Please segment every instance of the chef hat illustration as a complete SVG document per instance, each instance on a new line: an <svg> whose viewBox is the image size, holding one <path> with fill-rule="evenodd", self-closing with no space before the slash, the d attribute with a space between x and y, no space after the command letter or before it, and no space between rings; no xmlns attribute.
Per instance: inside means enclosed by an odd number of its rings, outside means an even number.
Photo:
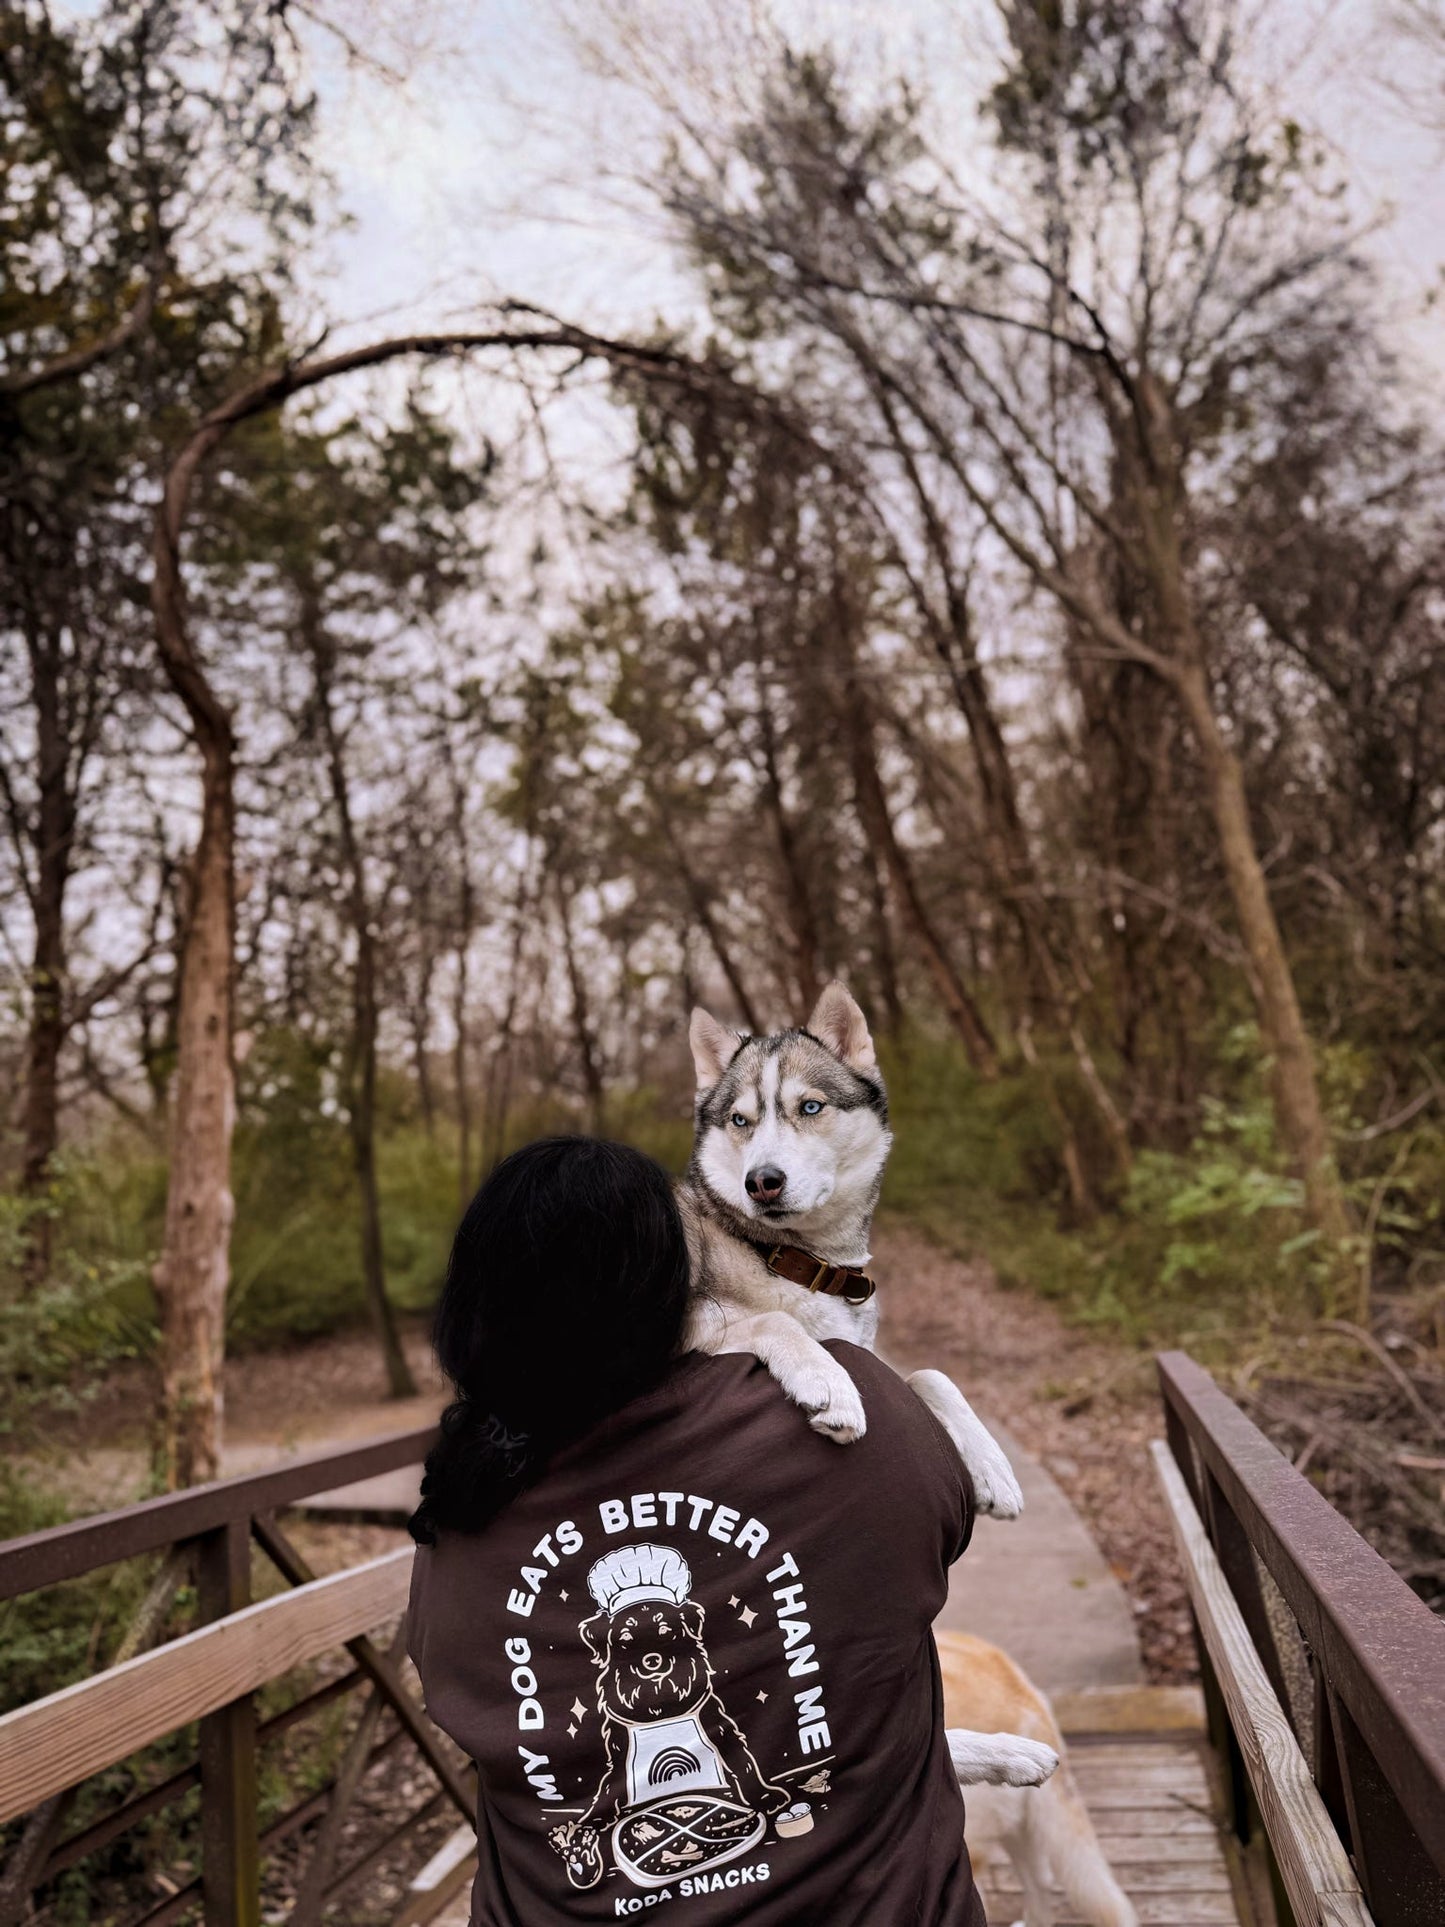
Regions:
<svg viewBox="0 0 1445 1927"><path fill-rule="evenodd" d="M671 1548L645 1544L617 1549L598 1560L589 1571L588 1586L600 1610L611 1616L639 1601L652 1600L681 1604L691 1590L691 1572L685 1559Z"/></svg>

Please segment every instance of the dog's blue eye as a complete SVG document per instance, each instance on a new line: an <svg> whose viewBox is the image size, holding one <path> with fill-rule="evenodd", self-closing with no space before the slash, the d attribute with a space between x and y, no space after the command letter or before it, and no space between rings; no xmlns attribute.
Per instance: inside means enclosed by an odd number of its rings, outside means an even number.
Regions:
<svg viewBox="0 0 1445 1927"><path fill-rule="evenodd" d="M749 1123L748 1117L740 1113L733 1113L730 1121L735 1126L741 1128L746 1128Z"/></svg>
<svg viewBox="0 0 1445 1927"><path fill-rule="evenodd" d="M819 1114L824 1107L823 1102L819 1100L810 1099L805 1101L800 1105L801 1113L806 1116L813 1116Z"/></svg>

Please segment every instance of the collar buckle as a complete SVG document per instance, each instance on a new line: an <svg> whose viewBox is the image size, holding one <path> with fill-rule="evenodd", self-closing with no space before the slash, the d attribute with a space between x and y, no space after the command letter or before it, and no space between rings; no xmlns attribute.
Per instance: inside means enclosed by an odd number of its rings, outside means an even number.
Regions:
<svg viewBox="0 0 1445 1927"><path fill-rule="evenodd" d="M768 1252L765 1262L770 1271L812 1292L840 1296L850 1305L856 1307L865 1303L875 1294L875 1281L867 1274L845 1266L837 1266L818 1260L797 1246L775 1245Z"/></svg>

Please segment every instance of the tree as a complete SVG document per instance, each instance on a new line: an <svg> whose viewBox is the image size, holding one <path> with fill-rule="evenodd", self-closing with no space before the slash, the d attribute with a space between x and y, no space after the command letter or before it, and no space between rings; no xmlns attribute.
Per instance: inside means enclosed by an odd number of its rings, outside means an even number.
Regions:
<svg viewBox="0 0 1445 1927"><path fill-rule="evenodd" d="M228 0L202 17L172 0L109 0L89 20L60 27L41 0L9 8L0 31L0 76L9 150L0 183L7 286L0 317L12 349L0 382L0 502L5 562L0 625L26 652L30 725L20 764L5 766L4 798L34 926L23 1183L34 1198L43 1196L58 1140L60 1062L69 1033L118 969L128 973L144 959L107 959L101 981L82 991L69 980L66 896L78 862L86 860L97 814L96 757L126 704L130 732L142 710L143 610L150 494L172 416L194 411L238 349L264 354L291 244L311 220L305 147L311 111L281 18L256 0ZM49 1215L34 1217L31 1278L48 1265ZM245 208L235 194L236 164L244 163Z"/></svg>
<svg viewBox="0 0 1445 1927"><path fill-rule="evenodd" d="M376 1157L376 1098L383 953L381 905L368 877L375 862L359 812L359 797L377 788L383 772L375 766L359 771L355 741L368 706L399 708L396 691L408 675L406 628L435 614L441 602L467 585L478 556L462 520L483 496L491 463L489 450L474 465L463 464L438 420L414 405L405 424L366 448L350 449L346 433L288 435L278 468L284 478L273 506L285 518L287 573L295 599L295 635L314 679L308 734L315 737L327 772L352 944L352 1021L344 1055L343 1090L360 1198L363 1277L391 1396L412 1396L415 1390L387 1296ZM389 800L405 807L406 785L393 770ZM387 674L378 658L400 641L402 652Z"/></svg>
<svg viewBox="0 0 1445 1927"><path fill-rule="evenodd" d="M912 499L916 518L895 540L899 568L917 580L930 568L944 600L930 627L951 659L989 813L995 876L1017 910L1038 996L1071 1041L1100 1118L1127 1159L1123 1128L1077 1025L1067 949L1044 912L1006 752L969 635L955 529L1044 595L1089 654L1135 663L1161 683L1189 727L1272 1073L1278 1135L1303 1183L1310 1222L1336 1246L1351 1232L1297 993L1257 848L1243 773L1211 673L1218 651L1204 598L1201 496L1223 499L1238 451L1268 438L1283 411L1303 409L1320 356L1349 354L1364 284L1303 132L1258 99L1239 71L1229 6L1129 7L1004 7L1004 64L990 103L1011 203L1002 213L966 191L924 133L918 97L902 89L872 114L849 105L832 64L782 47L749 115L718 138L744 161L727 171L693 128L661 190L737 343L786 332L811 344L789 397L859 463L843 415L864 407L896 478L883 500ZM1128 616L1106 590L1114 563L1130 587Z"/></svg>
<svg viewBox="0 0 1445 1927"><path fill-rule="evenodd" d="M220 1389L229 1235L233 1212L229 1175L234 1113L233 1035L235 788L236 741L232 719L195 647L188 618L181 549L193 492L206 460L233 430L335 380L398 360L467 357L487 350L512 352L562 351L572 363L596 359L632 375L684 383L702 379L686 361L664 349L636 347L519 313L479 329L389 338L336 354L276 364L242 382L195 423L171 460L155 525L151 601L161 665L186 714L201 764L201 833L189 872L190 902L182 959L165 1231L154 1278L161 1319L166 1467L172 1485L214 1475L219 1447Z"/></svg>
<svg viewBox="0 0 1445 1927"><path fill-rule="evenodd" d="M166 266L160 230L142 178L142 133L127 127L129 96L123 62L90 65L81 34L57 29L42 6L12 8L0 32L0 102L10 147L0 183L7 289L0 308L9 353L0 381L0 622L6 644L8 728L0 784L16 870L32 925L21 1185L36 1206L29 1228L28 1275L32 1284L50 1268L51 1218L44 1204L59 1138L61 1054L85 997L70 980L66 900L72 876L86 860L95 807L93 763L134 671L137 635L134 616L138 515L126 497L138 474L136 451L123 423L126 397L139 375L136 347L152 321Z"/></svg>

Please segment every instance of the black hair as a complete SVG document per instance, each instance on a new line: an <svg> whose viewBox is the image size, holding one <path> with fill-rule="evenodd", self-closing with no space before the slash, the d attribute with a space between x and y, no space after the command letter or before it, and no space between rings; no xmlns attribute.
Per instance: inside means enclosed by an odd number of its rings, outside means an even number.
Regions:
<svg viewBox="0 0 1445 1927"><path fill-rule="evenodd" d="M433 1545L439 1530L477 1532L540 1475L553 1451L661 1380L680 1348L689 1289L688 1244L669 1178L651 1158L622 1144L584 1137L556 1137L533 1142L504 1159L481 1185L457 1229L432 1334L436 1355L458 1396L442 1415L440 1439L427 1457L419 1506L408 1524L414 1540Z"/></svg>

